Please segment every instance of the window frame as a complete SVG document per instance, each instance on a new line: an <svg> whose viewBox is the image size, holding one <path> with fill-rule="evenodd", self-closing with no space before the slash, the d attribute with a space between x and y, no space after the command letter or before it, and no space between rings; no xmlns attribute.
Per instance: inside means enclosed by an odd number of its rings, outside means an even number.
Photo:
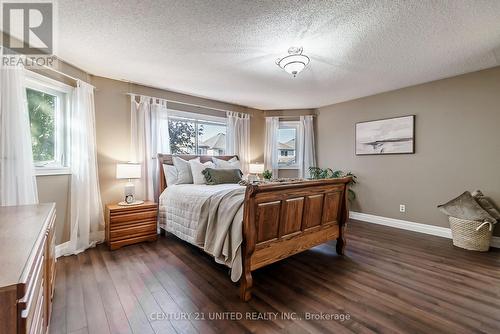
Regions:
<svg viewBox="0 0 500 334"><path fill-rule="evenodd" d="M295 164L287 166L280 166L279 163L279 148L277 153L278 161L278 170L300 170L298 158L300 156L298 142L299 144L299 132L300 122L298 121L279 121L278 133L280 129L295 129L296 133L295 142ZM279 133L277 138L279 141Z"/></svg>
<svg viewBox="0 0 500 334"><path fill-rule="evenodd" d="M55 125L54 134L54 160L38 162L33 161L36 176L70 174L69 159L69 149L70 143L69 126L69 122L71 107L71 101L74 88L68 85L46 77L40 74L25 69L25 78L24 89L30 89L52 95L57 97L57 104L54 113L54 121ZM25 102L28 106L27 96Z"/></svg>
<svg viewBox="0 0 500 334"><path fill-rule="evenodd" d="M198 127L200 124L226 126L226 137L227 135L227 117L214 116L210 115L187 112L169 109L168 112L168 121L173 120L191 122L195 124L196 134L198 133ZM197 156L202 154L198 154L199 148L199 141L198 134L195 137L195 152L192 154ZM227 149L226 149L223 155L227 154ZM214 155L215 158L222 155ZM226 144L227 147L227 141Z"/></svg>

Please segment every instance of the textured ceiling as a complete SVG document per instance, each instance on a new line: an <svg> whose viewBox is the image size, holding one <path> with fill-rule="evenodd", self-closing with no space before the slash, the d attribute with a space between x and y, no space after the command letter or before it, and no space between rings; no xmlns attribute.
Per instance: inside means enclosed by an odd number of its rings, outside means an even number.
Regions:
<svg viewBox="0 0 500 334"><path fill-rule="evenodd" d="M270 1L223 0L187 1L64 0L58 2L58 56L67 61L95 75L130 81L170 90L262 109L312 108L500 65L500 0L330 1ZM311 60L310 64L296 79L275 65L276 58L283 56L291 45L302 46Z"/></svg>

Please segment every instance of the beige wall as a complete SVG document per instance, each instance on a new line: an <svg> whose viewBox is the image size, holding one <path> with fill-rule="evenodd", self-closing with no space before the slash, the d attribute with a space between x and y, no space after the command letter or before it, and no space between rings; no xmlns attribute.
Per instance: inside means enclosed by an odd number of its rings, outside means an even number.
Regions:
<svg viewBox="0 0 500 334"><path fill-rule="evenodd" d="M123 183L115 178L115 163L130 160L130 97L125 93L133 93L169 99L219 109L242 112L251 114L251 161L259 162L263 160L264 136L265 121L263 113L259 110L167 91L144 86L90 75L64 62L60 62L57 67L59 71L89 82L95 86L96 130L100 187L103 204L117 202L122 199ZM68 216L69 212L71 175L55 175L53 176L38 176L37 181L40 202L56 202L57 213L56 228L57 234L56 243L60 244L69 240L69 223ZM224 115L224 113L206 109L186 106L179 104L174 107L188 111L202 113ZM73 86L75 81L45 70L44 74Z"/></svg>
<svg viewBox="0 0 500 334"><path fill-rule="evenodd" d="M358 175L360 183L356 188L359 198L352 209L357 211L446 227L447 221L434 207L467 189L480 188L500 204L500 179L495 173L499 166L500 138L497 127L500 122L500 67L470 74L325 107L318 109L316 142L318 154L318 161L321 166L351 170ZM89 75L68 64L62 63L57 66L60 71L90 82L97 87L95 98L99 173L103 203L117 202L122 196L122 183L114 178L115 162L129 160L129 100L125 93L130 92L178 100L210 107L251 113L251 160L257 162L263 161L265 127L264 116L273 116L314 114L314 109L288 111L276 110L263 112L243 107ZM399 156L373 156L355 157L354 152L354 126L355 122L410 114L416 114L416 154ZM57 206L57 243L66 242L69 236L68 215L69 211L70 175L37 176L39 195L41 202L55 201ZM407 214L399 214L399 203L407 205ZM281 176L294 177L294 171L285 171ZM208 112L194 109L189 111Z"/></svg>
<svg viewBox="0 0 500 334"><path fill-rule="evenodd" d="M134 93L163 98L220 109L247 113L251 113L251 161L263 161L264 133L264 117L261 111L230 104L219 102L134 84L114 80L101 77L92 77L92 83L96 88L95 98L96 114L96 126L99 178L103 203L112 203L122 200L123 194L123 182L115 179L115 163L130 160L130 97L125 93ZM218 111L187 107L186 111L191 111L214 114ZM225 113L218 112L219 116Z"/></svg>
<svg viewBox="0 0 500 334"><path fill-rule="evenodd" d="M316 109L292 109L288 110L268 110L264 111L264 116L267 117L283 117L287 119L292 119L299 120L300 115L301 116L310 115L315 115L316 113Z"/></svg>
<svg viewBox="0 0 500 334"><path fill-rule="evenodd" d="M39 200L41 203L46 202L55 202L57 215L55 224L56 244L60 244L69 240L69 215L71 175L48 175L46 176L37 176L37 184ZM55 68L57 70L79 79L90 82L90 75L75 67L62 61L57 61ZM75 86L75 81L62 75L58 74L53 71L42 70L37 72L70 85Z"/></svg>
<svg viewBox="0 0 500 334"><path fill-rule="evenodd" d="M300 116L309 115L316 115L316 109L292 109L288 110L268 110L264 111L264 117L282 117L282 120L298 121L300 118ZM297 178L299 175L299 169L280 169L278 177L283 178Z"/></svg>
<svg viewBox="0 0 500 334"><path fill-rule="evenodd" d="M438 226L448 226L446 217L437 210L436 206L468 190L480 189L500 206L500 67L346 102L320 108L317 122L318 154L320 166L350 170L358 176L359 184L355 189L358 194L358 199L351 209L355 211ZM416 115L416 154L410 155L375 156L354 156L355 122L366 121L412 114ZM399 213L399 204L406 204L406 213ZM500 236L500 227L495 233Z"/></svg>
<svg viewBox="0 0 500 334"><path fill-rule="evenodd" d="M69 240L69 213L71 175L51 175L49 176L37 176L37 184L39 200L40 203L52 202L56 202L56 219L55 226L56 244L60 244L68 240Z"/></svg>

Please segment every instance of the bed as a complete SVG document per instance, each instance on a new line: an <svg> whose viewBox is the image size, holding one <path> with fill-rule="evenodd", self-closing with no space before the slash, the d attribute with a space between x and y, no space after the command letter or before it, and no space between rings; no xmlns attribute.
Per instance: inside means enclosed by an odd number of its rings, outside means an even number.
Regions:
<svg viewBox="0 0 500 334"><path fill-rule="evenodd" d="M350 178L329 179L284 183L272 183L249 185L245 187L237 185L176 185L167 189L163 165L173 165L172 155L158 155L160 173L159 178L160 228L175 235L180 238L203 249L214 257L217 262L222 263L231 268L231 279L240 281L240 298L245 301L250 300L253 282L252 271L260 268L331 240L337 240L336 250L339 255L343 255L345 246L345 228L348 215L347 189ZM198 156L191 155L178 155L187 161ZM199 156L202 162L211 161L211 156ZM218 156L219 159L230 160L235 156Z"/></svg>

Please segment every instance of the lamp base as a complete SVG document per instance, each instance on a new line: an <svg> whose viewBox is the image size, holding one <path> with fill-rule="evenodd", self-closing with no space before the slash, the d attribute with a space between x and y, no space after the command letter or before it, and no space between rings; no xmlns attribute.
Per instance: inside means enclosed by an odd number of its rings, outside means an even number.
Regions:
<svg viewBox="0 0 500 334"><path fill-rule="evenodd" d="M247 180L251 183L256 183L260 181L258 174L249 174L247 178Z"/></svg>
<svg viewBox="0 0 500 334"><path fill-rule="evenodd" d="M142 200L137 200L131 203L128 203L124 201L118 203L119 206L131 206L143 204L145 202Z"/></svg>

